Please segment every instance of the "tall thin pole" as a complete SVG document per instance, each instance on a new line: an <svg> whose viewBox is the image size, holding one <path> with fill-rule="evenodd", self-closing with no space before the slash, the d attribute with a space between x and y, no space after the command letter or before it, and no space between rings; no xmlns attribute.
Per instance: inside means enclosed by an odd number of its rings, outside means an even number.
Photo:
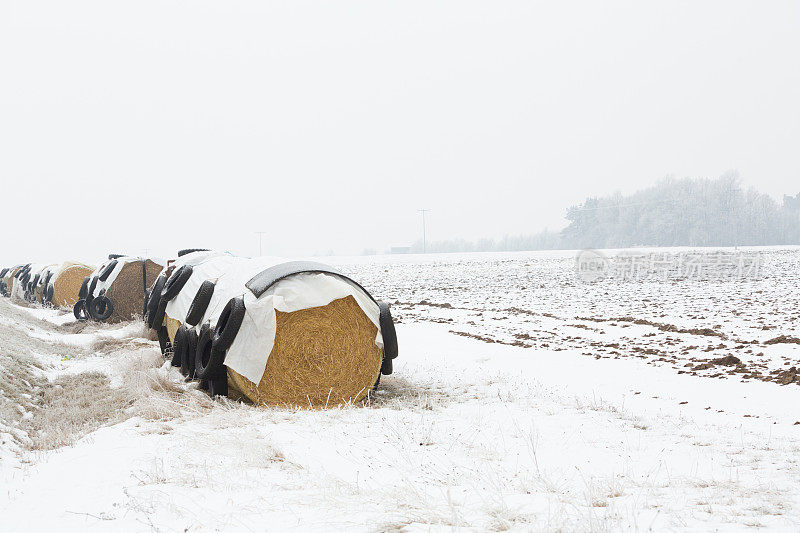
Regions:
<svg viewBox="0 0 800 533"><path fill-rule="evenodd" d="M430 211L429 209L419 209L421 210L417 210L422 213L423 231L423 253L427 253L426 248L426 213Z"/></svg>
<svg viewBox="0 0 800 533"><path fill-rule="evenodd" d="M259 257L263 255L262 242L262 236L268 232L259 231L261 232L255 232L259 237Z"/></svg>

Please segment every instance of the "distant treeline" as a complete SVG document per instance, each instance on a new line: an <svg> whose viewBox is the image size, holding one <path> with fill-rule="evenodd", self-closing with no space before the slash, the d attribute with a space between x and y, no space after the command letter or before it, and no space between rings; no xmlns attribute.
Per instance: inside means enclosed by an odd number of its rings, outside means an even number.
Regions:
<svg viewBox="0 0 800 533"><path fill-rule="evenodd" d="M784 197L781 203L752 189L744 190L737 175L730 173L716 179L664 179L653 186L628 196L617 193L604 197L589 197L581 204L569 208L566 215L569 225L560 232L546 231L531 235L507 236L500 240L484 239L474 242L460 239L427 243L427 252L518 251L552 249L604 248L620 248L638 246L724 246L800 244L800 194ZM422 252L423 244L421 240L412 245L411 252Z"/></svg>

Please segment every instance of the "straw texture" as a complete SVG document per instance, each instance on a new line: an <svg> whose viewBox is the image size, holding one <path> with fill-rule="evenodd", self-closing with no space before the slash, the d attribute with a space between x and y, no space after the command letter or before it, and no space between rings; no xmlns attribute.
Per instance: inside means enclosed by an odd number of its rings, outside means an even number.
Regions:
<svg viewBox="0 0 800 533"><path fill-rule="evenodd" d="M167 328L167 331L170 342L174 342L175 335L182 324L181 322L177 320L165 315L165 324Z"/></svg>
<svg viewBox="0 0 800 533"><path fill-rule="evenodd" d="M228 368L229 385L257 404L319 408L332 407L361 400L372 388L378 376L382 360L382 351L374 344L378 329L364 313L352 296L335 300L327 305L288 313L276 311L277 324L275 345L268 359L264 375L258 385Z"/></svg>
<svg viewBox="0 0 800 533"><path fill-rule="evenodd" d="M94 271L94 267L89 266L82 264L76 263L63 269L54 280L53 285L53 298L52 302L54 306L71 310L79 298L79 292L85 277L90 275Z"/></svg>
<svg viewBox="0 0 800 533"><path fill-rule="evenodd" d="M106 320L111 323L129 320L136 316L142 316L144 301L144 293L142 271L142 261L132 261L124 265L117 277L106 292L106 296L112 301L114 308L112 315ZM163 267L147 259L145 266L147 277L147 286L151 285L161 271Z"/></svg>

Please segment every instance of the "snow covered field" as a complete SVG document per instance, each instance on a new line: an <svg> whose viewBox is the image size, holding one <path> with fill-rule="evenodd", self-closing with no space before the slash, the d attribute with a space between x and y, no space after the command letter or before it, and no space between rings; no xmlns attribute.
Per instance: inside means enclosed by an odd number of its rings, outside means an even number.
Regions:
<svg viewBox="0 0 800 533"><path fill-rule="evenodd" d="M573 252L330 258L379 298L394 302L400 350L393 376L383 377L380 390L363 406L316 412L267 409L210 400L161 362L156 343L143 339L140 325L103 326L73 324L55 311L19 308L0 298L0 443L0 531L235 531L300 530L409 531L436 529L570 531L800 529L800 380L792 368L800 365L800 249L764 249L763 275L756 279L604 280L586 285L575 277ZM73 404L58 401L69 390L75 390Z"/></svg>

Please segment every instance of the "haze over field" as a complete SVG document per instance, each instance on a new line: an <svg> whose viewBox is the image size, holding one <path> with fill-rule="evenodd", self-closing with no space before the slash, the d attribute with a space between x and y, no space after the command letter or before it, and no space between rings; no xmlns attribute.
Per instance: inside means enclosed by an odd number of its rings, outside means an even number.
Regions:
<svg viewBox="0 0 800 533"><path fill-rule="evenodd" d="M81 0L67 3L0 1L0 173L5 195L0 222L27 230L3 234L2 263L75 257L95 261L110 251L171 255L180 244L221 248L244 254L258 253L257 231L264 231L265 254L353 253L413 242L421 236L420 208L429 208L429 239L496 237L564 227L566 209L590 196L634 192L666 176L715 177L736 168L745 187L754 186L776 199L798 192L800 131L800 5L796 2L515 2L290 2L112 2Z"/></svg>

